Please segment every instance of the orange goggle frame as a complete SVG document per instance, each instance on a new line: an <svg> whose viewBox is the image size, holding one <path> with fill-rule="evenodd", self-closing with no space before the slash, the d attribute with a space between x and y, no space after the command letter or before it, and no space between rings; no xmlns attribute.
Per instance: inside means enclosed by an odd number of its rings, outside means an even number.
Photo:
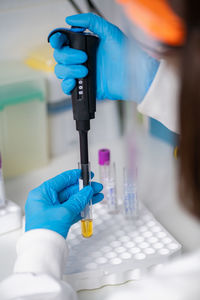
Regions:
<svg viewBox="0 0 200 300"><path fill-rule="evenodd" d="M131 21L139 28L154 39L162 43L166 44L170 46L181 46L184 44L186 32L184 23L182 19L177 15L175 13L167 2L167 0L115 0L122 5L126 14Z"/></svg>

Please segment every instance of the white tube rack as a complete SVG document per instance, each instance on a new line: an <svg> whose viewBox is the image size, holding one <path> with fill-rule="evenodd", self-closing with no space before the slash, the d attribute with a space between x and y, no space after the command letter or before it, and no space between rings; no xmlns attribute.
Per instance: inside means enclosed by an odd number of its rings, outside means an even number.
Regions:
<svg viewBox="0 0 200 300"><path fill-rule="evenodd" d="M88 239L82 238L81 233L80 224L73 225L69 233L67 240L70 252L65 269L65 274L64 278L70 283L75 290L90 289L99 288L105 285L124 283L129 280L136 280L140 278L143 271L156 266L162 264L174 256L180 254L181 250L181 246L172 236L154 217L143 205L140 205L139 219L126 220L122 214L111 215L107 213L106 205L98 204L94 208L94 232L92 237Z"/></svg>
<svg viewBox="0 0 200 300"><path fill-rule="evenodd" d="M22 215L21 208L15 203L11 201L7 201L5 207L0 208L0 235L18 229L22 226Z"/></svg>

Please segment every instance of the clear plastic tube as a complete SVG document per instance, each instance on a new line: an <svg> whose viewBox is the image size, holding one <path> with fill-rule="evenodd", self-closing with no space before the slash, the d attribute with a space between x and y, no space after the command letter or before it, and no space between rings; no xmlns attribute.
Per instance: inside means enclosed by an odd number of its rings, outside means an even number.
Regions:
<svg viewBox="0 0 200 300"><path fill-rule="evenodd" d="M103 188L102 193L104 194L104 198L103 201L101 201L102 204L106 204L107 203L106 192L105 193L106 179L108 178L110 166L110 150L108 149L100 149L98 152L99 170L99 175L101 184L102 182Z"/></svg>
<svg viewBox="0 0 200 300"><path fill-rule="evenodd" d="M132 172L128 172L126 168L124 168L124 213L125 217L129 219L138 217L139 211L139 204L137 196L137 186L136 182L137 174L136 169L134 173Z"/></svg>
<svg viewBox="0 0 200 300"><path fill-rule="evenodd" d="M88 238L92 236L93 234L93 226L92 207L92 197L89 202L81 213L82 220L81 221L81 227L82 235L84 238ZM79 189L80 191L83 187L91 184L91 179L90 164L80 164L79 162L78 166L82 171L81 177L79 181Z"/></svg>
<svg viewBox="0 0 200 300"><path fill-rule="evenodd" d="M106 177L104 179L104 190L106 197L108 212L112 214L113 213L117 213L118 209L117 197L116 182L116 170L115 163L113 163L108 166L107 171Z"/></svg>
<svg viewBox="0 0 200 300"><path fill-rule="evenodd" d="M107 200L106 187L106 183L108 178L110 166L110 164L106 164L104 165L100 165L99 168L100 182L102 183L103 187L102 194L103 192L104 197L103 201L100 202L103 204L107 204Z"/></svg>

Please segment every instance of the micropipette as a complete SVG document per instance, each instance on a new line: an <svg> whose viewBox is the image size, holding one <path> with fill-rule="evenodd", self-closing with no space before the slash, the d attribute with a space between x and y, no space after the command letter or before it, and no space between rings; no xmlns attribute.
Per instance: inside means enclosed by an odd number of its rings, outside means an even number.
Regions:
<svg viewBox="0 0 200 300"><path fill-rule="evenodd" d="M72 98L73 116L76 123L76 128L79 133L80 149L80 159L81 169L82 173L81 176L83 183L83 187L90 184L90 170L89 166L88 143L88 132L90 129L90 120L95 118L96 106L96 55L99 42L99 38L95 35L91 33L85 32L85 28L77 27L72 27L71 29L61 28L56 29L51 32L48 37L48 42L52 35L58 32L64 34L67 38L66 44L75 49L84 51L87 53L88 59L84 64L88 69L88 75L84 78L80 78L76 80L76 85L72 92ZM92 214L91 210L93 205L88 204L82 213L82 235L85 237L90 237L92 234Z"/></svg>

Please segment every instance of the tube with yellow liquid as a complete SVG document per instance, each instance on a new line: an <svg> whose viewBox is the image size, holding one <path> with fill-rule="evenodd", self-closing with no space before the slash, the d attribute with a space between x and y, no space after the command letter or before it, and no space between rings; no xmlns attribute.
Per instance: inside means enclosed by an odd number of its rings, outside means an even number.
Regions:
<svg viewBox="0 0 200 300"><path fill-rule="evenodd" d="M82 235L84 238L88 238L92 236L93 232L93 228L92 209L92 200L91 198L89 202L81 213L82 220L81 221L81 229ZM79 182L79 190L80 190L85 186L90 185L91 181L90 164L80 164L79 162L79 169L81 169L82 170L81 175Z"/></svg>

